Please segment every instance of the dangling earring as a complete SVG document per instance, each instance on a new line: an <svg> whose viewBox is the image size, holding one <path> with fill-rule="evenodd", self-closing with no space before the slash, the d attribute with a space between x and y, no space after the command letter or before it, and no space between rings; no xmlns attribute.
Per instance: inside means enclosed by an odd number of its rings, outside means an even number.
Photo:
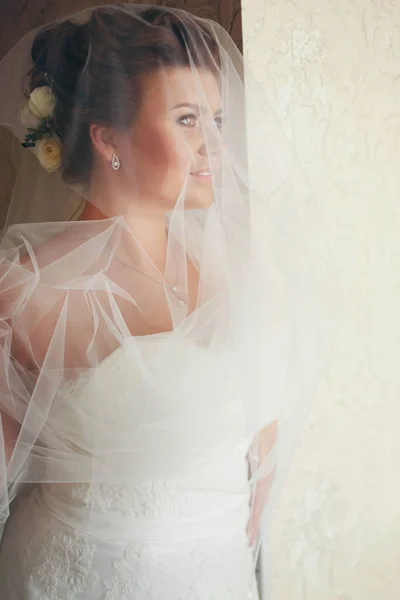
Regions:
<svg viewBox="0 0 400 600"><path fill-rule="evenodd" d="M120 161L118 157L114 154L113 153L112 162L112 167L114 170L118 170L119 169L121 165L120 166Z"/></svg>

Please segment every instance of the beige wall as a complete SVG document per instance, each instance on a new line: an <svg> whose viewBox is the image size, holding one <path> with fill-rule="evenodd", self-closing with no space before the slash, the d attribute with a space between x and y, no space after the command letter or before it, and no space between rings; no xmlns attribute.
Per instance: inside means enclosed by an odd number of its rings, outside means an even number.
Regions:
<svg viewBox="0 0 400 600"><path fill-rule="evenodd" d="M275 106L313 184L330 225L333 275L346 300L346 319L340 331L325 392L313 411L273 525L273 550L279 558L273 572L274 600L395 600L400 597L400 412L400 45L400 2L395 0L243 0L244 48L251 67Z"/></svg>

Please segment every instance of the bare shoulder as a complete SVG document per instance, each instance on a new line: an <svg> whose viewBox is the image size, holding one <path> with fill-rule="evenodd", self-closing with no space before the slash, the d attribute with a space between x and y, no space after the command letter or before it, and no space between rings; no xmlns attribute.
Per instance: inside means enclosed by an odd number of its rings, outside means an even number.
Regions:
<svg viewBox="0 0 400 600"><path fill-rule="evenodd" d="M18 243L3 250L0 254L0 318L1 328L7 333L12 354L22 367L32 370L40 368L56 339L66 335L62 322L66 310L67 296L70 295L68 285L63 285L63 280L68 281L68 265L74 265L73 253L84 243L79 229L56 227L52 235L28 239L21 233ZM79 263L78 256L75 261ZM70 260L65 259L70 256Z"/></svg>

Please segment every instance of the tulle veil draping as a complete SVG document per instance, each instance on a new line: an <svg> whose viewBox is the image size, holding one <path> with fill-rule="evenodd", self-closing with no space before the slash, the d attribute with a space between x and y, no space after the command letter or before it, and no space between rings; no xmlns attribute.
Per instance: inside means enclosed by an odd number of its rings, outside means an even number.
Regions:
<svg viewBox="0 0 400 600"><path fill-rule="evenodd" d="M174 47L157 18L151 23L148 6L122 5L85 11L73 17L78 23L88 23L89 58L91 21L96 18L113 27L107 11L121 19L128 31L130 20L148 20L148 36L165 43L165 56L154 51L151 64L140 67L156 72L166 104L187 98L196 106L195 124L177 123L168 131L180 169L176 188L168 188L171 165L163 165L157 141L143 160L140 147L134 146L131 155L121 155L121 168L113 174L129 181L128 192L109 205L104 197L90 195L90 177L71 178L67 162L80 160L79 129L98 85L112 87L111 124L123 129L128 106L126 91L117 85L125 66L114 62L114 70L95 71L87 58L73 96L78 115L70 118L61 169L48 174L30 148L21 147L28 130L19 117L27 98L26 77L32 65L31 49L37 30L25 36L0 64L0 124L14 136L10 149L16 176L0 246L0 407L4 420L7 416L19 425L18 438L7 466L7 449L0 430L0 513L3 523L8 517L10 503L25 484L53 482L120 483L141 482L194 467L222 452L235 431L222 419L224 403L234 393L241 399L239 419L249 443L250 483L256 491L258 481L276 472L265 514L271 514L307 413L324 376L336 321L332 281L320 267L321 257L326 251L323 213L271 108L228 34L218 25L165 7L163 19L179 31L186 80L173 85L170 78ZM122 422L114 401L108 406L96 406L96 369L129 345L133 358L131 370L120 377L133 388L132 403L142 406L139 415ZM152 192L165 202L166 260L163 267L131 224ZM66 390L78 385L88 385L94 402L89 405L66 406ZM277 421L279 431L273 448L260 458L258 451L258 432ZM202 170L193 184L192 135L200 135L204 146ZM93 220L79 219L87 200L94 204L103 217ZM57 88L57 78L43 73L56 97L65 92ZM154 398L163 395L165 412L153 411ZM316 245L309 223L320 230ZM199 276L193 293L191 272ZM129 466L133 460L141 466L133 473ZM158 366L171 363L168 375Z"/></svg>

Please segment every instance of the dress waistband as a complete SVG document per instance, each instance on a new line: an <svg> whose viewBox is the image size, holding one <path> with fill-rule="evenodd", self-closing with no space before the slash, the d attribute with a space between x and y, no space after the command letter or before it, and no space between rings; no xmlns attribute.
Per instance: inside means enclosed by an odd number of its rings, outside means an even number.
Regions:
<svg viewBox="0 0 400 600"><path fill-rule="evenodd" d="M111 511L100 511L89 508L76 506L55 495L49 485L40 485L40 493L44 504L51 514L66 525L73 529L102 540L117 543L143 542L150 543L180 542L210 537L225 532L229 534L235 531L245 531L250 511L247 501L238 497L238 505L219 513L194 518L170 519L141 519L119 515Z"/></svg>

